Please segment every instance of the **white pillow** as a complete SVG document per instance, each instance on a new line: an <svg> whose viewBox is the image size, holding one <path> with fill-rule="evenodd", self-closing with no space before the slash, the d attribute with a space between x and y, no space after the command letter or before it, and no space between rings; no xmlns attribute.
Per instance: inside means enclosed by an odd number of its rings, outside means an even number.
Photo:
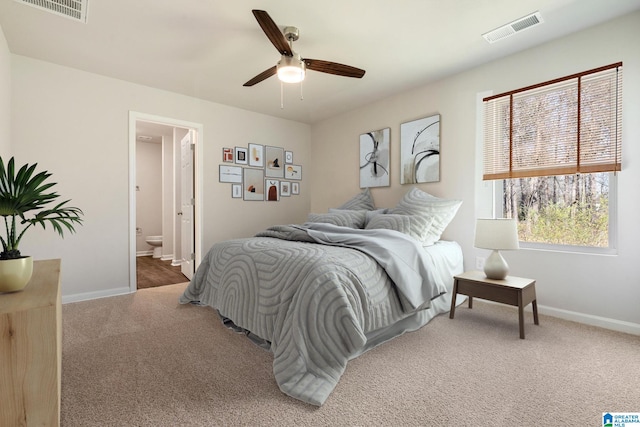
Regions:
<svg viewBox="0 0 640 427"><path fill-rule="evenodd" d="M420 239L424 245L431 245L440 239L442 234L457 212L462 202L461 200L445 199L435 197L419 189L414 187L406 193L404 197L399 201L396 207L390 209L389 213L393 214L408 215L416 215L432 222L431 226L427 228Z"/></svg>

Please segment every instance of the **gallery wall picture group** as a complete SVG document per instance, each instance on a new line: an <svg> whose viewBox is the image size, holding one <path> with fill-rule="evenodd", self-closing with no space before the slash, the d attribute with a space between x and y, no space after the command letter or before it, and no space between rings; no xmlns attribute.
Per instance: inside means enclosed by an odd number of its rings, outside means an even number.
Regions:
<svg viewBox="0 0 640 427"><path fill-rule="evenodd" d="M406 184L436 182L440 180L440 115L436 114L428 117L404 123L400 125L401 151L401 168L400 179L401 184Z"/></svg>
<svg viewBox="0 0 640 427"><path fill-rule="evenodd" d="M390 186L389 173L390 134L390 128L384 128L384 129L372 131L360 135L360 188Z"/></svg>
<svg viewBox="0 0 640 427"><path fill-rule="evenodd" d="M231 183L231 198L240 198L247 201L279 201L281 196L286 197L300 194L300 183L289 181L293 180L298 181L302 180L302 166L293 164L293 151L286 151L280 147L266 146L259 144L248 144L248 147L223 148L223 163L219 165L219 182L224 183Z"/></svg>

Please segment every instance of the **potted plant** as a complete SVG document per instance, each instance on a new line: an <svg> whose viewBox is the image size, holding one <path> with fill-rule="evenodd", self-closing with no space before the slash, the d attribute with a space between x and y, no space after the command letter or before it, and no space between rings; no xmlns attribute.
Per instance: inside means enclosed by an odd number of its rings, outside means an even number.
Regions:
<svg viewBox="0 0 640 427"><path fill-rule="evenodd" d="M67 206L68 200L61 202L57 202L59 195L49 190L57 184L45 182L52 175L46 171L36 173L37 163L32 165L24 164L16 173L14 158L10 159L6 166L1 156L0 158L0 216L4 217L5 229L4 235L0 234L0 240L2 244L2 251L0 255L0 292L11 292L23 289L30 280L33 267L33 261L31 256L23 256L18 249L21 239L31 227L40 224L45 230L48 223L63 238L65 229L75 233L74 224L81 224L83 212L79 208ZM58 203L51 207L47 207L54 202Z"/></svg>

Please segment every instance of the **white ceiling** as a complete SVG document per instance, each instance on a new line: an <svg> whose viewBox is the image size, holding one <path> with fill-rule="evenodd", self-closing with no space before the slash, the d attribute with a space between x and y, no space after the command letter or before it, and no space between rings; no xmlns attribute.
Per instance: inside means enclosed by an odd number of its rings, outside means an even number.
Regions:
<svg viewBox="0 0 640 427"><path fill-rule="evenodd" d="M52 14L12 0L0 0L0 23L11 52L90 72L288 119L312 123L403 91L418 87L441 78L639 9L640 0L329 0L318 1L290 0L89 0L87 24ZM367 70L362 80L309 71L303 86L304 100L300 101L300 85L284 86L284 108L280 109L280 83L274 76L252 87L242 87L244 82L275 64L281 57L254 19L251 9L265 9L279 26L298 26L300 37L293 48L304 57L343 63ZM491 45L484 41L482 34L538 10L546 22Z"/></svg>

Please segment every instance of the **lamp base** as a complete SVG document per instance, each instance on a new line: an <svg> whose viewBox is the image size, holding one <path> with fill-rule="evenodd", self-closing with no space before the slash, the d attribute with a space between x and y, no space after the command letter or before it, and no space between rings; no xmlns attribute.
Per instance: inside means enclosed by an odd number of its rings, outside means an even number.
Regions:
<svg viewBox="0 0 640 427"><path fill-rule="evenodd" d="M484 271L488 279L499 280L503 280L507 276L508 272L508 265L498 250L493 250L489 257L486 260L484 267Z"/></svg>

